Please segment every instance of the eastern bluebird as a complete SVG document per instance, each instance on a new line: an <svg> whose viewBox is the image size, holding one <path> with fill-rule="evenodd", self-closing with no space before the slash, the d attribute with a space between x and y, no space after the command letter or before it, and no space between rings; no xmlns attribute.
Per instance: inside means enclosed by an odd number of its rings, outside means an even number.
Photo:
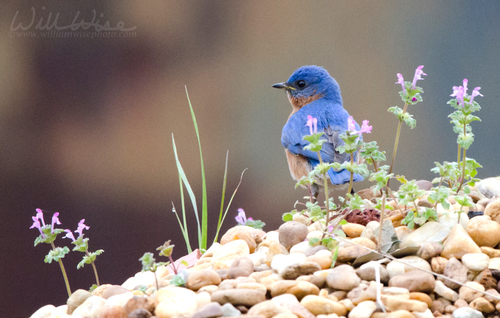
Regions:
<svg viewBox="0 0 500 318"><path fill-rule="evenodd" d="M329 163L337 162L342 163L350 160L350 154L340 153L335 149L345 142L338 136L348 130L348 113L343 107L341 93L338 83L329 74L324 68L316 66L302 66L291 75L287 82L274 84L274 88L285 89L293 109L282 131L281 143L284 147L291 175L297 181L308 174L319 162L318 153L303 149L310 142L303 140L303 136L311 134L307 125L308 115L317 118L317 126L318 132L324 132L323 138L327 139L320 152L323 161ZM329 179L333 185L344 185L350 181L350 172L346 170L335 171L332 167L328 172ZM317 198L322 181L309 187L310 194ZM353 181L362 181L363 177L358 174L354 174ZM355 123L356 130L360 130L359 125ZM356 162L358 155L356 151L355 156Z"/></svg>

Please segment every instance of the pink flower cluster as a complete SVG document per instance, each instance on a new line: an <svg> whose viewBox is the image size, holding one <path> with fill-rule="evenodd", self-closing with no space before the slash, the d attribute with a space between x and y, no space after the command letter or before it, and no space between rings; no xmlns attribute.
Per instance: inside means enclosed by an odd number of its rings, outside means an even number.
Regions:
<svg viewBox="0 0 500 318"><path fill-rule="evenodd" d="M44 219L42 210L37 208L36 211L37 212L36 216L33 216L32 218L34 222L30 229L37 228L40 232L42 239L46 237L41 228L46 226ZM57 212L53 214L52 218L51 229L51 233L53 233L55 223L60 225L61 223L58 218L59 213Z"/></svg>
<svg viewBox="0 0 500 318"><path fill-rule="evenodd" d="M422 75L427 76L427 74L422 71L424 65L421 65L416 69L412 84L412 88L415 89L416 87L416 82L419 80L423 80ZM401 84L403 92L404 91L406 90L403 76L399 73L397 73L398 81L394 84Z"/></svg>
<svg viewBox="0 0 500 318"><path fill-rule="evenodd" d="M467 94L468 86L467 88L468 80L464 78L463 82L463 86L453 86L453 93L449 96L455 97L458 101L457 105L461 105L462 109L464 106L464 97L468 95ZM471 95L470 96L470 103L472 103L474 99L474 97L479 96L484 96L478 91L482 88L480 87L475 87Z"/></svg>
<svg viewBox="0 0 500 318"><path fill-rule="evenodd" d="M352 135L353 134L358 134L360 135L364 133L371 133L372 128L373 127L369 125L368 126L369 122L368 120L363 120L362 125L359 131L356 131L355 126L355 121L354 121L352 116L349 116L348 119L348 131L350 131Z"/></svg>

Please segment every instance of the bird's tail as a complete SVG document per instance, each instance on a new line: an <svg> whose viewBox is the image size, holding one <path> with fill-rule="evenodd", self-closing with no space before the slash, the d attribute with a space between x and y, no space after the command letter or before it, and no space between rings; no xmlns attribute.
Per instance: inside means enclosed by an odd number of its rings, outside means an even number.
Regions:
<svg viewBox="0 0 500 318"><path fill-rule="evenodd" d="M337 185L341 185L347 183L349 183L351 174L348 170L335 171L334 169L329 169L328 174L330 178L332 184ZM362 181L365 179L360 175L355 173L353 176L353 182L357 182Z"/></svg>

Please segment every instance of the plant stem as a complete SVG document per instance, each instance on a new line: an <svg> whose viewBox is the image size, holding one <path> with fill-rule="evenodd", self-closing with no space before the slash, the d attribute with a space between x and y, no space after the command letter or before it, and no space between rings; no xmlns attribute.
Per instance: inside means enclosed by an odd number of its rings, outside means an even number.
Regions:
<svg viewBox="0 0 500 318"><path fill-rule="evenodd" d="M461 160L460 156L461 152L461 147L462 146L458 145L457 161L457 165Z"/></svg>
<svg viewBox="0 0 500 318"><path fill-rule="evenodd" d="M91 264L93 268L96 280L97 286L100 286L99 279L96 267L94 261L92 261ZM88 251L89 250L85 251L86 254L89 258L90 256L90 255Z"/></svg>
<svg viewBox="0 0 500 318"><path fill-rule="evenodd" d="M155 279L156 287L157 292L159 289L158 278L157 280L156 270L154 271L152 271L154 275Z"/></svg>
<svg viewBox="0 0 500 318"><path fill-rule="evenodd" d="M374 157L371 157L372 163L373 161L374 171L377 172L378 172L378 167L376 161L372 158Z"/></svg>
<svg viewBox="0 0 500 318"><path fill-rule="evenodd" d="M438 187L437 189L439 190L441 186L443 178L443 176L441 176ZM437 211L437 207L438 201L436 201L434 206L434 210Z"/></svg>
<svg viewBox="0 0 500 318"><path fill-rule="evenodd" d="M404 120L400 119L399 122L397 130L397 132L394 147L393 154L391 162L391 165L388 173L390 174L392 171L396 157L399 140L401 130L402 122ZM408 103L405 103L405 104L402 115L406 112L408 105ZM389 179L387 186L389 186Z"/></svg>
<svg viewBox="0 0 500 318"><path fill-rule="evenodd" d="M460 184L457 190L456 194L458 194L464 182L465 177L465 173L466 155L466 149L464 146L463 151L463 156L462 160L463 160L462 174ZM464 140L466 140L467 135L466 128L466 124L464 124ZM466 114L465 119L467 118L467 115ZM458 164L459 160L457 163ZM460 148L460 145L459 146Z"/></svg>
<svg viewBox="0 0 500 318"><path fill-rule="evenodd" d="M177 275L177 270L175 266L175 264L172 257L170 255L169 257L170 261L175 275Z"/></svg>
<svg viewBox="0 0 500 318"><path fill-rule="evenodd" d="M63 263L61 259L59 259L58 262L60 266L64 279L66 287L68 293L68 297L70 297L72 293L71 294L71 290L65 269ZM56 250L55 246L53 242L51 242L51 245L54 251Z"/></svg>
<svg viewBox="0 0 500 318"><path fill-rule="evenodd" d="M326 209L326 220L325 227L328 227L328 225L330 218L329 195L328 197L328 183L327 174L326 171L323 175L324 179L324 189L325 193ZM321 165L323 162L321 156L320 151L318 151L318 157Z"/></svg>
<svg viewBox="0 0 500 318"><path fill-rule="evenodd" d="M354 174L352 170L350 173L350 179L349 186L347 194L350 194L352 189L353 181L353 174ZM353 158L354 154L352 153L350 154L350 158L351 168L354 163L353 160L354 160Z"/></svg>
<svg viewBox="0 0 500 318"><path fill-rule="evenodd" d="M466 155L466 150L467 149L463 148L463 161L462 174L460 184L457 190L456 194L458 194L461 189L462 185L463 187L465 176L465 167L466 159L465 161Z"/></svg>

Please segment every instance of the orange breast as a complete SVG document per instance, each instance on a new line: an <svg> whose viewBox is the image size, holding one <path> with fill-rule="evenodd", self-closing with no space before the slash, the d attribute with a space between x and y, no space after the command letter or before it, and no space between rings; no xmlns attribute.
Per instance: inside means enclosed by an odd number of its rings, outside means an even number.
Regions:
<svg viewBox="0 0 500 318"><path fill-rule="evenodd" d="M305 156L299 155L295 155L291 153L286 149L285 150L287 160L292 178L297 181L301 179L303 176L307 176L309 174L310 170L310 166Z"/></svg>

